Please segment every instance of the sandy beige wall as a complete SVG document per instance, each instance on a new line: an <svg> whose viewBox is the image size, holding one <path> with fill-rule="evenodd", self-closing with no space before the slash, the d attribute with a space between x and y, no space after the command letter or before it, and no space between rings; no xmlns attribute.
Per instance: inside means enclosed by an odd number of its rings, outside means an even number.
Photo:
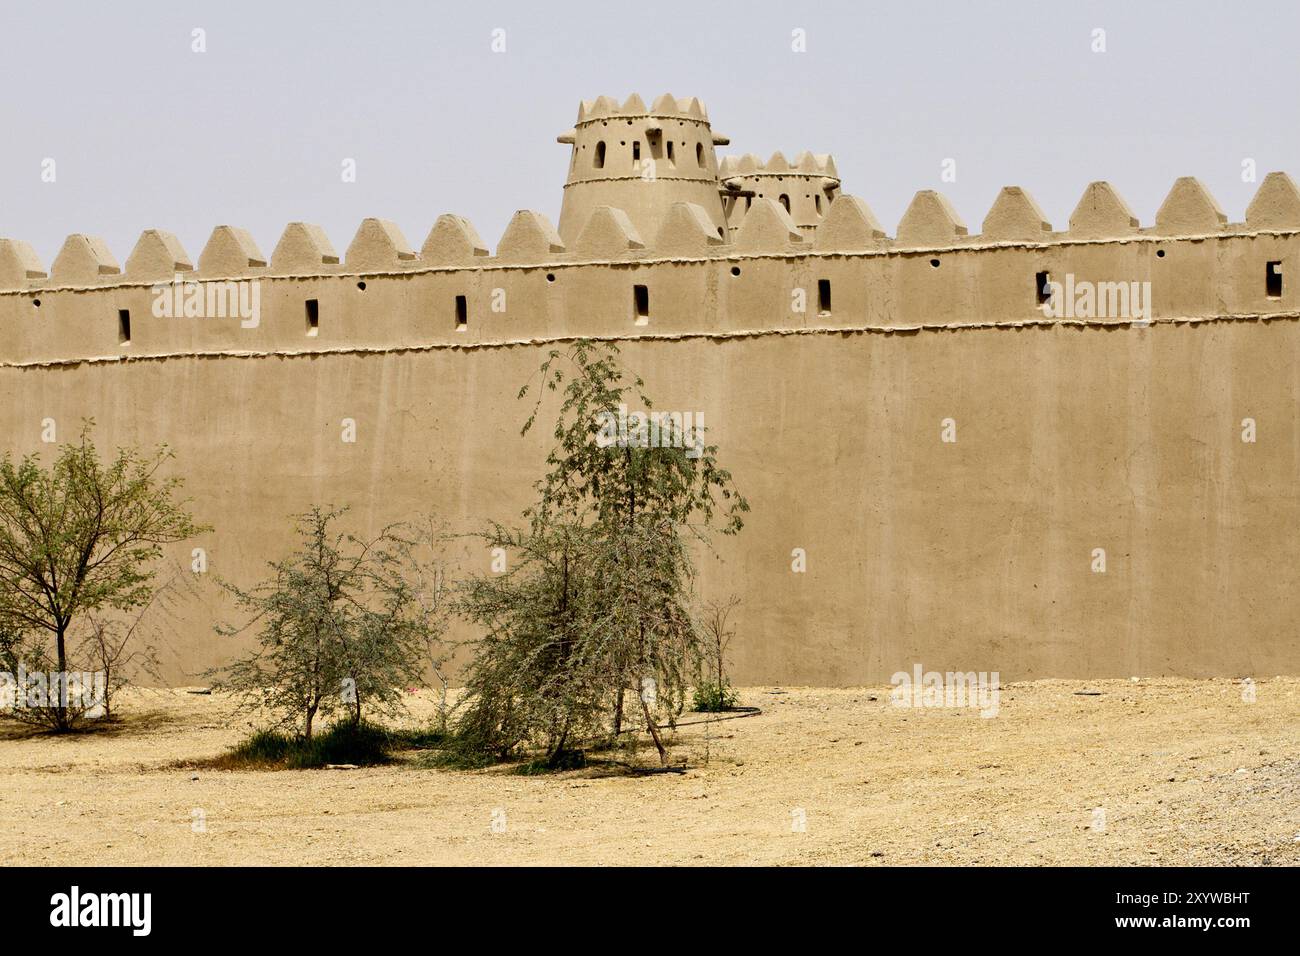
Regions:
<svg viewBox="0 0 1300 956"><path fill-rule="evenodd" d="M744 599L733 656L739 681L820 684L879 682L919 661L928 669L997 670L1005 677L1179 675L1259 676L1300 672L1300 616L1293 598L1300 575L1297 400L1300 396L1300 322L1283 319L1161 323L1148 328L1071 326L972 328L910 332L866 331L626 342L626 362L644 375L659 408L701 412L754 511L743 534L702 562L704 594L739 593ZM548 346L519 345L364 354L178 357L163 360L0 368L0 434L13 452L52 451L39 440L42 419L54 418L65 439L90 415L102 444L169 442L202 518L217 529L202 539L214 574L247 584L287 544L287 515L316 501L349 502L369 526L431 508L455 531L518 514L542 463L543 445L517 435L526 409L513 398ZM181 683L234 650L209 630L222 605L210 581L178 622L166 676ZM731 276L681 266L682 283L721 284ZM468 545L456 557L461 567L487 568L488 554ZM732 295L788 295L785 276L774 276L770 288ZM384 296L415 296L419 286L403 278ZM343 418L357 421L357 443L339 440ZM807 550L807 573L790 571L795 547ZM1241 420L1258 422L1258 441L1242 443ZM956 420L957 442L939 440L944 418ZM1106 573L1090 571L1094 547L1106 550ZM529 279L546 295L544 270Z"/></svg>

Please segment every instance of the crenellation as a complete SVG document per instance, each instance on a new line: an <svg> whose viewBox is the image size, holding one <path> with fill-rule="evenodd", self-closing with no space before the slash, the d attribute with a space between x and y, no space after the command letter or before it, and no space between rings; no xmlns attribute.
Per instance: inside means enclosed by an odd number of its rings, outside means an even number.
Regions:
<svg viewBox="0 0 1300 956"><path fill-rule="evenodd" d="M1047 241L1051 239L1052 227L1042 210L1030 194L1018 186L1005 186L999 193L983 222L980 238L984 240L1006 240Z"/></svg>
<svg viewBox="0 0 1300 956"><path fill-rule="evenodd" d="M430 231L420 251L420 263L425 266L460 266L474 264L477 259L487 257L491 254L474 227L466 218L451 214L444 214L439 217Z"/></svg>
<svg viewBox="0 0 1300 956"><path fill-rule="evenodd" d="M301 222L294 222L287 225L272 253L270 267L272 273L288 275L309 274L324 274L330 271L327 267L339 265L339 258L323 228L318 225Z"/></svg>
<svg viewBox="0 0 1300 956"><path fill-rule="evenodd" d="M691 258L704 257L714 254L718 247L726 246L726 241L705 210L697 204L689 202L677 202L670 207L656 236L652 248L653 255L668 258L682 257Z"/></svg>
<svg viewBox="0 0 1300 956"><path fill-rule="evenodd" d="M243 228L225 225L215 227L199 258L198 275L203 278L230 277L247 277L259 274L267 268L268 263L249 231Z"/></svg>
<svg viewBox="0 0 1300 956"><path fill-rule="evenodd" d="M602 205L596 207L579 235L574 248L574 254L577 259L605 260L625 257L645 249L645 245L624 210Z"/></svg>
<svg viewBox="0 0 1300 956"><path fill-rule="evenodd" d="M824 220L815 233L814 248L822 252L853 253L883 247L886 239L886 233L865 201L855 196L840 194L831 204Z"/></svg>
<svg viewBox="0 0 1300 956"><path fill-rule="evenodd" d="M788 212L775 200L767 198L755 198L746 212L734 236L735 247L739 250L749 252L786 251L804 245L804 235L791 218Z"/></svg>
<svg viewBox="0 0 1300 956"><path fill-rule="evenodd" d="M947 198L935 190L923 190L917 192L901 219L897 231L896 242L912 246L926 246L951 243L968 235L968 228Z"/></svg>
<svg viewBox="0 0 1300 956"><path fill-rule="evenodd" d="M50 268L50 281L57 285L90 285L102 283L105 277L119 275L122 270L103 239L83 234L74 234L68 236Z"/></svg>
<svg viewBox="0 0 1300 956"><path fill-rule="evenodd" d="M0 291L9 290L25 290L35 280L47 279L48 274L32 246L27 241L11 239L0 239Z"/></svg>
<svg viewBox="0 0 1300 956"><path fill-rule="evenodd" d="M1246 211L1246 225L1253 230L1291 230L1300 229L1300 190L1286 172L1270 172L1261 184Z"/></svg>
<svg viewBox="0 0 1300 956"><path fill-rule="evenodd" d="M390 221L376 218L366 218L361 224L345 253L343 265L348 271L387 270L400 269L417 261L417 256L396 224Z"/></svg>
<svg viewBox="0 0 1300 956"><path fill-rule="evenodd" d="M545 215L531 210L519 210L513 216L497 246L496 259L502 263L515 264L543 264L554 261L555 255L566 252L566 245Z"/></svg>
<svg viewBox="0 0 1300 956"><path fill-rule="evenodd" d="M153 280L169 280L178 273L188 273L195 270L188 254L174 234L156 229L149 229L142 233L126 263L124 277L130 281Z"/></svg>
<svg viewBox="0 0 1300 956"><path fill-rule="evenodd" d="M1127 204L1108 182L1099 181L1089 184L1069 220L1069 233L1074 238L1112 238L1131 235L1139 230L1139 221Z"/></svg>
<svg viewBox="0 0 1300 956"><path fill-rule="evenodd" d="M1189 235L1199 235L1221 231L1227 223L1227 218L1214 198L1200 181L1193 177L1180 177L1174 184L1156 214L1155 233L1168 236Z"/></svg>

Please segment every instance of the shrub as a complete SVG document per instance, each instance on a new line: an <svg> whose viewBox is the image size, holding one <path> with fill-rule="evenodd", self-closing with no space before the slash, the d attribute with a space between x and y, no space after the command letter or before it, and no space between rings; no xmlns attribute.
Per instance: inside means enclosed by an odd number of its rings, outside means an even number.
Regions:
<svg viewBox="0 0 1300 956"><path fill-rule="evenodd" d="M355 728L363 724L363 705L380 714L394 715L403 708L402 689L423 680L424 668L433 662L443 625L441 574L415 554L421 539L405 526L393 525L368 540L332 530L332 524L346 511L315 508L295 519L302 545L295 552L271 565L273 577L248 591L223 583L250 617L249 626L259 627L257 650L212 674L215 688L235 692L243 709L271 714L279 728L292 727L310 741L317 719L343 714ZM233 635L244 629L222 624L217 633Z"/></svg>
<svg viewBox="0 0 1300 956"><path fill-rule="evenodd" d="M517 531L495 526L483 535L489 545L514 554L506 573L472 579L458 589L456 611L484 630L467 677L468 704L456 727L458 753L504 760L522 747L541 748L550 767L570 760L573 749L622 730L626 692L630 690L663 764L667 758L660 728L682 711L690 676L698 672L703 651L701 635L689 612L694 574L687 538L706 539L705 531L716 510L725 508L722 533L738 532L748 505L733 489L729 473L716 465L716 446L706 446L700 431L672 443L643 443L611 430L611 423L625 418L627 401L638 397L646 410L652 405L637 377L629 383L617 361L617 346L579 342L565 355L553 351L540 368L538 403L522 429L526 434L537 420L543 391L563 391L547 472L537 484L538 502L524 513L528 529Z"/></svg>

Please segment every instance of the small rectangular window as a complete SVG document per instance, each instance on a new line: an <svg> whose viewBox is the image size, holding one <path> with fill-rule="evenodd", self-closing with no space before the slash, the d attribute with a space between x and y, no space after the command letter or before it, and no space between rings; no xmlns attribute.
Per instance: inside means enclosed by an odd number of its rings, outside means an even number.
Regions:
<svg viewBox="0 0 1300 956"><path fill-rule="evenodd" d="M1035 277L1035 285L1036 301L1039 306L1045 305L1051 301L1052 294L1050 273L1046 271L1039 271Z"/></svg>
<svg viewBox="0 0 1300 956"><path fill-rule="evenodd" d="M456 331L464 331L467 327L468 318L467 299L465 295L457 295L455 301L456 323Z"/></svg>
<svg viewBox="0 0 1300 956"><path fill-rule="evenodd" d="M119 327L118 325L119 339L119 344L125 346L130 345L131 341L131 320L129 310L123 310L118 311Z"/></svg>
<svg viewBox="0 0 1300 956"><path fill-rule="evenodd" d="M640 325L644 325L648 323L649 317L649 304L648 287L645 285L634 285L634 308L635 324Z"/></svg>
<svg viewBox="0 0 1300 956"><path fill-rule="evenodd" d="M829 279L820 279L818 282L818 293L819 311L821 315L831 315L831 284Z"/></svg>
<svg viewBox="0 0 1300 956"><path fill-rule="evenodd" d="M1283 287L1281 261L1269 261L1266 267L1266 295L1271 298L1281 298Z"/></svg>
<svg viewBox="0 0 1300 956"><path fill-rule="evenodd" d="M319 327L319 311L318 300L314 299L307 299L305 303L306 325L307 323L306 334L309 336L317 336Z"/></svg>
<svg viewBox="0 0 1300 956"><path fill-rule="evenodd" d="M633 142L632 147L634 163L639 162L641 157L640 141L638 140Z"/></svg>

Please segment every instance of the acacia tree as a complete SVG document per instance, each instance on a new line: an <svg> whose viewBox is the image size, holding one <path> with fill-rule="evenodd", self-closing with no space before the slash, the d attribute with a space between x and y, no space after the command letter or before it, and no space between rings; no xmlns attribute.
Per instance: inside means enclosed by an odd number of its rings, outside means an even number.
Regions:
<svg viewBox="0 0 1300 956"><path fill-rule="evenodd" d="M221 582L251 618L241 627L219 624L218 633L230 637L252 627L258 629L258 648L215 673L217 688L234 692L248 710L271 712L281 725L299 727L304 738L311 739L316 720L344 712L354 727L362 722L364 705L382 714L393 714L402 708L401 688L421 681L443 628L442 574L416 551L430 542L405 525L391 525L367 540L332 528L347 509L327 510L315 507L294 519L301 546L288 557L271 563L272 576L249 591Z"/></svg>
<svg viewBox="0 0 1300 956"><path fill-rule="evenodd" d="M570 739L590 733L610 719L615 735L621 730L625 691L639 693L641 713L664 763L667 757L658 726L680 711L689 672L699 656L699 635L688 611L693 572L688 536L703 540L716 511L723 511L721 532L735 534L749 505L733 488L729 472L717 466L716 451L698 432L679 442L642 443L622 436L610 442L605 431L633 399L648 412L652 406L639 378L626 379L616 347L583 340L564 353L553 350L519 398L538 388L536 403L522 430L526 435L536 423L544 390L561 393L547 473L537 482L538 503L526 511L528 530L511 533L495 527L486 537L495 545L516 551L519 559L505 576L469 581L458 603L462 613L488 630L466 683L473 702L460 726L504 753L521 741L545 742L553 760Z"/></svg>
<svg viewBox="0 0 1300 956"><path fill-rule="evenodd" d="M64 446L48 469L35 454L15 463L7 453L0 463L0 637L0 645L11 663L22 663L30 670L52 671L64 678L57 694L36 713L56 731L70 730L81 713L69 703L66 683L71 629L85 618L103 611L126 611L147 606L153 595L154 566L164 546L209 530L191 520L187 501L177 499L182 479L159 474L172 455L163 445L149 455L121 447L111 461L102 461L90 437L93 422L86 422L78 442Z"/></svg>

